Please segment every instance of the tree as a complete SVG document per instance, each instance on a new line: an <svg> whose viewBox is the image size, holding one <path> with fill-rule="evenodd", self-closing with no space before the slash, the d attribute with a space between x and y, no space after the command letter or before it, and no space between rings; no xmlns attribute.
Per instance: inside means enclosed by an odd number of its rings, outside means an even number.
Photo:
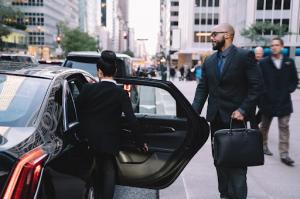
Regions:
<svg viewBox="0 0 300 199"><path fill-rule="evenodd" d="M279 37L283 37L286 35L290 34L292 33L288 32L288 26L284 24L283 25L275 24L274 24L270 22L259 22L252 24L250 27L246 28L245 28L241 31L241 35L246 38L250 39L252 42L259 43L264 43L264 45L268 45L267 44L270 40L270 36L269 36L271 32L275 35Z"/></svg>
<svg viewBox="0 0 300 199"><path fill-rule="evenodd" d="M131 57L134 57L134 53L130 50L127 50L122 53L125 54Z"/></svg>
<svg viewBox="0 0 300 199"><path fill-rule="evenodd" d="M81 32L79 28L71 29L66 26L62 24L60 26L61 31L62 29L61 44L62 48L64 51L65 55L72 51L96 51L97 49L97 43L95 39L87 34L88 33Z"/></svg>

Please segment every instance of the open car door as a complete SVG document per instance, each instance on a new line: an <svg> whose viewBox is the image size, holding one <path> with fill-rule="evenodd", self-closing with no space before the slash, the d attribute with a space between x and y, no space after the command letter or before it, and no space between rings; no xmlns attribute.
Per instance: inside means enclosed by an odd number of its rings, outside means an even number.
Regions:
<svg viewBox="0 0 300 199"><path fill-rule="evenodd" d="M136 149L132 141L132 135L125 120L123 119L121 145L121 149L117 158L118 174L118 181L120 185L158 189L164 188L170 185L176 179L187 164L204 144L207 140L209 135L209 128L205 119L200 117L193 109L191 105L179 90L171 83L153 79L129 78L124 79L118 78L117 83L125 85L131 85L130 97L138 102L135 108L135 113L140 125L140 133L147 144L149 148L149 152L141 152Z"/></svg>

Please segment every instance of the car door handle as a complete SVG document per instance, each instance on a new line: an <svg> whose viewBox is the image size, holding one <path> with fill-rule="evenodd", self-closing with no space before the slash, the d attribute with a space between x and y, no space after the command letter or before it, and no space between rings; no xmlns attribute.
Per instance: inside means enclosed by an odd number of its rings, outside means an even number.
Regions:
<svg viewBox="0 0 300 199"><path fill-rule="evenodd" d="M159 133L174 133L175 131L176 130L172 127L164 126L160 126L160 128L159 126L157 130L158 132Z"/></svg>

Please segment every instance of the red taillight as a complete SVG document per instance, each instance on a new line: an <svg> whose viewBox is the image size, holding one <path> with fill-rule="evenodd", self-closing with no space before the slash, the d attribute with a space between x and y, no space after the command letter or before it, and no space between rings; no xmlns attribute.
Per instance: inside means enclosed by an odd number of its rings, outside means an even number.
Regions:
<svg viewBox="0 0 300 199"><path fill-rule="evenodd" d="M45 151L41 148L37 148L23 155L15 167L9 181L5 191L3 199L29 199L33 198L36 191L36 188L39 182L40 175L42 170L43 164L45 162L47 155Z"/></svg>
<svg viewBox="0 0 300 199"><path fill-rule="evenodd" d="M130 98L130 94L131 88L132 86L128 84L124 84L123 88L126 92L127 90L127 92L129 95Z"/></svg>

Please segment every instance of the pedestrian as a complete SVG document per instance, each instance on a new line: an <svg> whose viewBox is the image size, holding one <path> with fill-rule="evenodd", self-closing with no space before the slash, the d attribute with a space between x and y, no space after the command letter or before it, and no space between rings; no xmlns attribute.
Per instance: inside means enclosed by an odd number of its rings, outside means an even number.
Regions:
<svg viewBox="0 0 300 199"><path fill-rule="evenodd" d="M261 59L262 59L264 55L264 51L262 47L259 46L255 48L255 58L258 63Z"/></svg>
<svg viewBox="0 0 300 199"><path fill-rule="evenodd" d="M169 68L169 72L170 78L173 82L176 74L176 71L174 66L172 66Z"/></svg>
<svg viewBox="0 0 300 199"><path fill-rule="evenodd" d="M184 77L185 67L182 65L180 69L179 68L180 74L179 81L184 81Z"/></svg>
<svg viewBox="0 0 300 199"><path fill-rule="evenodd" d="M206 59L202 66L202 79L197 86L194 99L192 104L195 110L200 114L208 97L208 103L206 119L210 124L211 129L212 151L214 154L213 145L213 141L214 133L220 129L229 129L231 120L233 119L232 128L239 128L244 127L244 122L255 116L252 112L254 106L261 92L262 85L261 74L254 58L254 52L238 48L233 44L234 30L229 23L223 23L212 28L211 38L213 50L218 50ZM218 178L218 187L221 198L246 199L247 195L247 180L246 182L247 167L235 168L216 166L215 164Z"/></svg>
<svg viewBox="0 0 300 199"><path fill-rule="evenodd" d="M197 65L195 66L194 73L195 78L197 82L198 83L199 83L202 75L202 70L201 66L202 68L202 64L201 60L199 60Z"/></svg>
<svg viewBox="0 0 300 199"><path fill-rule="evenodd" d="M120 144L121 120L122 112L123 112L134 134L137 135L138 131L137 120L133 112L132 106L128 94L123 89L116 85L116 82L112 79L116 72L116 54L112 51L103 51L97 63L97 75L102 82L91 84L85 84L76 100L80 124L80 132L83 132L91 149L96 161L96 174L92 177L95 184L95 198L99 198L112 199L113 197L117 172L115 156L118 153ZM137 139L138 146L143 150L147 150L146 144L138 144L142 142Z"/></svg>
<svg viewBox="0 0 300 199"><path fill-rule="evenodd" d="M263 75L263 79L265 83L265 91L260 100L259 106L262 116L262 120L260 124L260 130L263 134L264 152L267 155L272 155L272 153L268 147L268 138L269 128L271 124L273 117L278 117L279 137L279 150L281 161L285 164L291 166L294 164L294 160L291 159L289 155L289 136L290 138L289 122L291 115L293 111L291 97L291 93L294 92L297 87L298 83L298 76L294 60L285 56L283 56L282 51L284 44L282 38L274 37L271 42L271 55L261 60L259 65L261 69Z"/></svg>

